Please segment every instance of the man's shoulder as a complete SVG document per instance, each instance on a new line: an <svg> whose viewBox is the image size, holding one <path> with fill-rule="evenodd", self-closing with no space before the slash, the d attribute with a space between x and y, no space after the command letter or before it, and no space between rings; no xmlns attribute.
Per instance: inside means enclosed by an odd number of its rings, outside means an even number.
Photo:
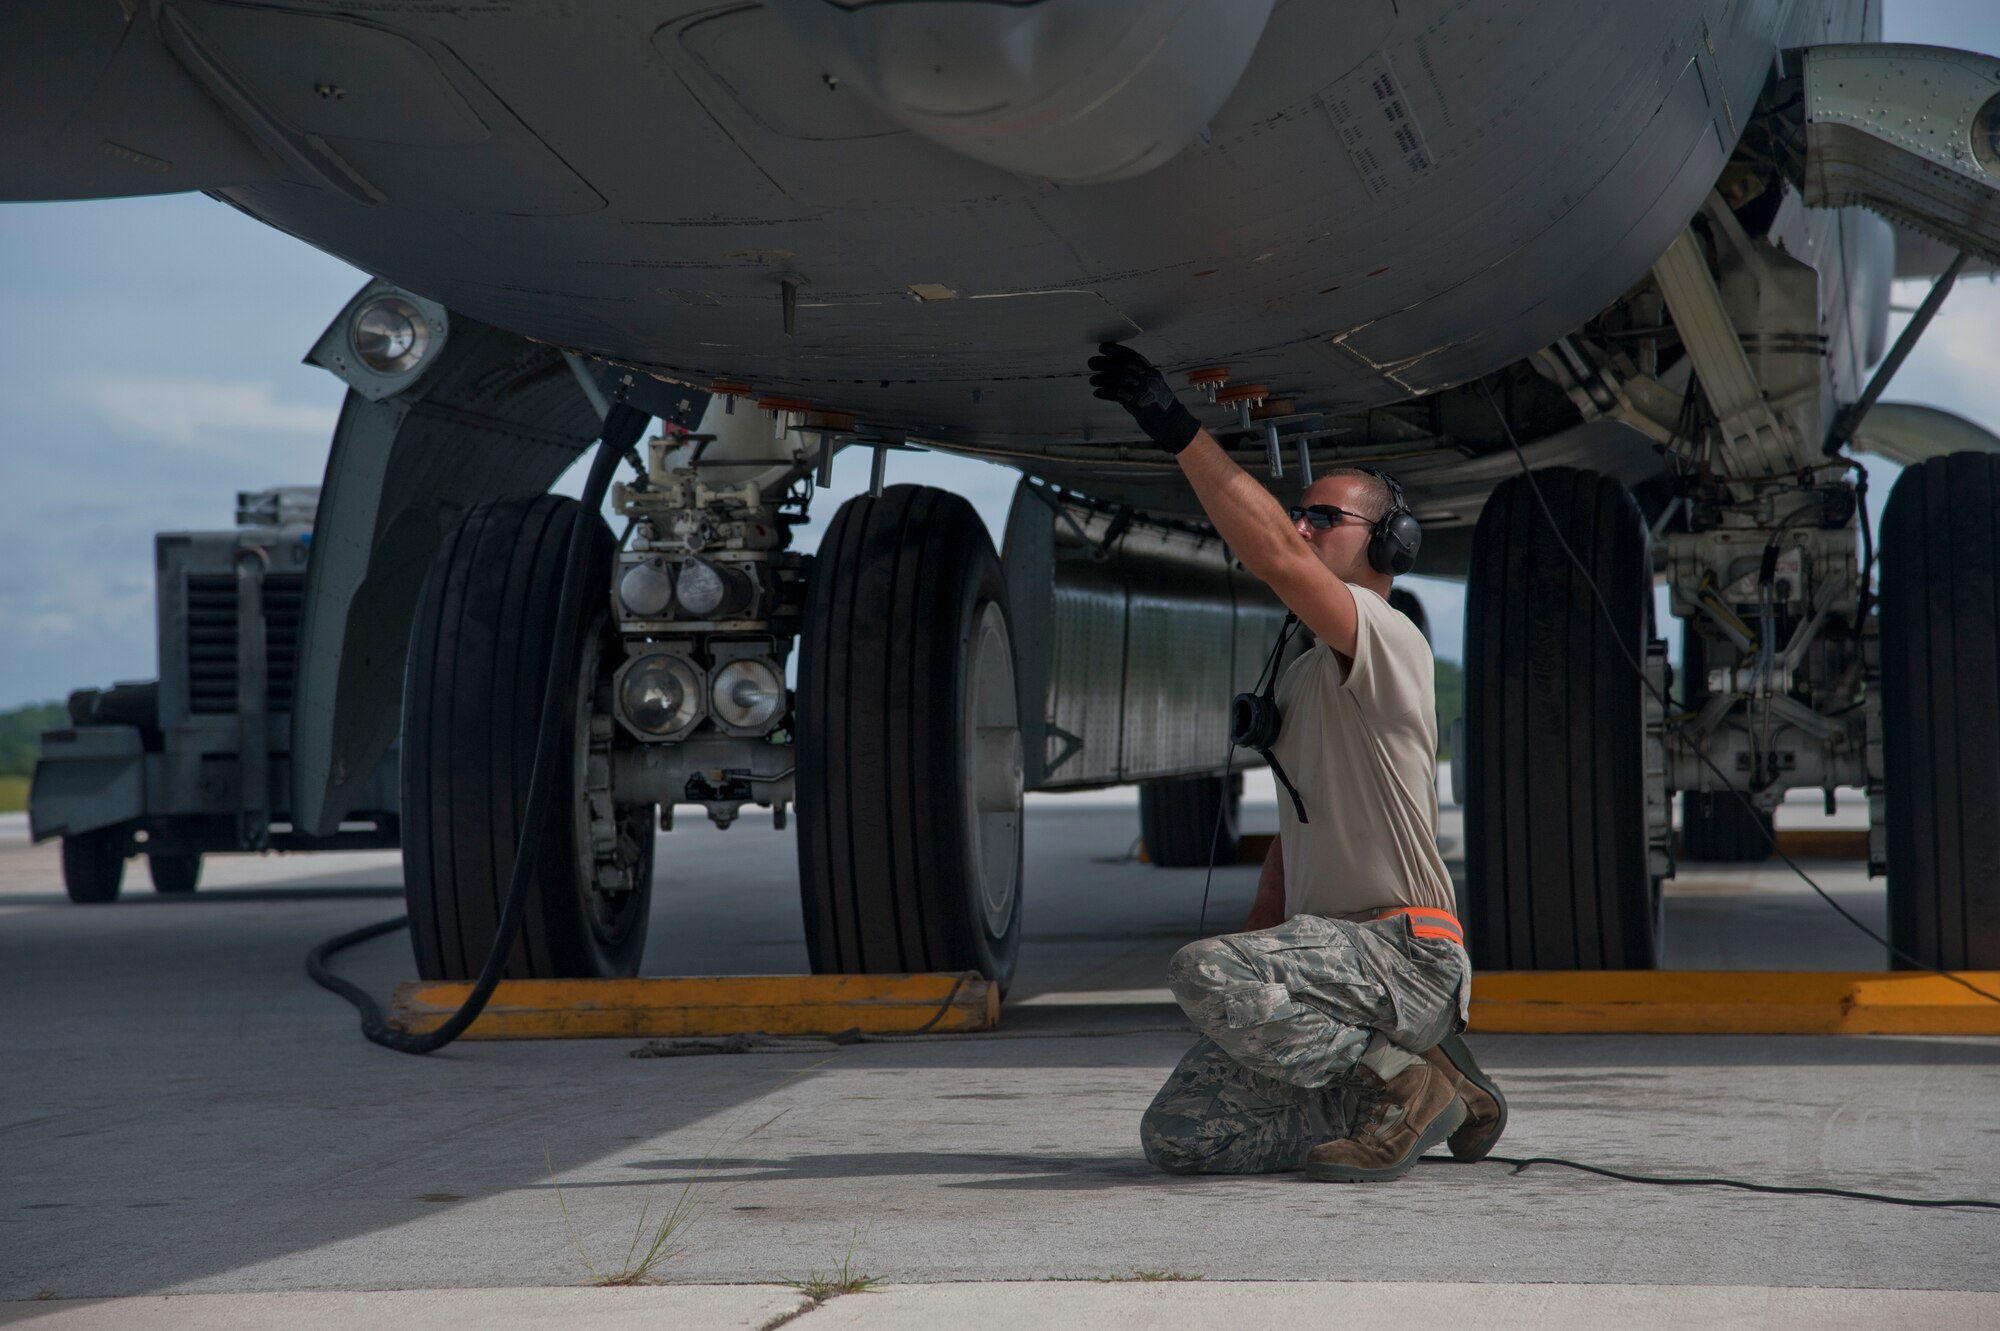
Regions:
<svg viewBox="0 0 2000 1331"><path fill-rule="evenodd" d="M1432 656L1430 644L1414 620L1392 606L1386 598L1370 589L1356 586L1356 606L1366 605L1365 614L1371 636L1379 649L1393 656L1401 663L1429 667Z"/></svg>

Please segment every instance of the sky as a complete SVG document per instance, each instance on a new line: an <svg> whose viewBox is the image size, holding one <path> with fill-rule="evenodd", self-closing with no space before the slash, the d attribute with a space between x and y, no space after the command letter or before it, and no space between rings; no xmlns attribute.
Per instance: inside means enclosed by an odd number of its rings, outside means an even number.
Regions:
<svg viewBox="0 0 2000 1331"><path fill-rule="evenodd" d="M228 529L237 491L318 482L343 390L338 380L300 359L367 275L200 195L77 203L0 205L0 708L61 698L72 688L156 676L152 542L157 531ZM1981 278L1961 282L1886 397L1938 405L2000 430L2000 375L1992 366L2000 340L2000 286ZM2000 52L2000 7L1987 0L1892 0L1884 26L1887 38ZM998 466L935 455L897 455L891 461L891 479L940 485L968 496L998 541L1017 474ZM1440 658L1461 656L1463 597L1456 583L1410 578L1429 610ZM841 500L865 483L865 462L843 458L833 495L822 495L800 544L810 550ZM1890 468L1876 468L1875 502L1886 498ZM1914 305L1924 293L1921 285L1898 290L1898 305Z"/></svg>

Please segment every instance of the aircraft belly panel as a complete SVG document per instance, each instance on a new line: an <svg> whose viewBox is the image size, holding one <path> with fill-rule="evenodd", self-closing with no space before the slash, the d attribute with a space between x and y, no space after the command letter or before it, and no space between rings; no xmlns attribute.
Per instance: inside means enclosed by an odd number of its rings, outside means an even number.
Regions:
<svg viewBox="0 0 2000 1331"><path fill-rule="evenodd" d="M1097 338L1128 335L1175 370L1217 362L1312 409L1347 409L1394 400L1514 361L1594 313L1643 271L1700 200L1707 153L1690 145L1731 143L1778 41L1837 37L1863 20L1857 0L1521 5L1508 0L1293 0L1274 9L1258 53L1207 134L1157 171L1109 184L1073 186L1013 176L903 130L838 86L758 8L740 3L397 11L385 18L269 6L244 11L263 37L210 43L248 67L285 25L350 25L355 87L377 87L383 69L419 70L427 111L398 144L382 106L307 106L289 111L381 197L371 202L310 184L251 182L226 192L241 207L364 268L476 319L699 383L726 376L942 444L1067 441L1088 448L1131 437L1129 421L1086 395L1079 363ZM168 4L213 26L224 6Z"/></svg>
<svg viewBox="0 0 2000 1331"><path fill-rule="evenodd" d="M610 201L605 215L554 226L448 211L436 200L392 198L369 215L365 235L286 206L286 227L471 315L697 381L728 376L939 441L1128 436L1129 425L1082 394L1078 360L1095 339L1140 336L1169 362L1218 361L1324 409L1402 398L1416 385L1397 366L1430 353L1423 388L1526 354L1525 317L1567 328L1599 306L1655 257L1625 251L1634 227L1661 196L1656 180L1631 189L1617 167L1687 154L1686 92L1660 75L1664 50L1683 72L1701 28L1693 0L1638 8L1592 6L1573 20L1554 73L1535 63L1557 20L1521 6L1410 6L1380 52L1356 51L1335 75L1260 54L1218 123L1228 128L1152 174L1104 186L1064 187L1007 176L843 105L823 127L778 95L811 68L787 55L757 66L761 19L735 6L650 30L658 105L611 80L601 96L645 130L677 128L691 104L713 132L657 138L683 190L658 213L626 202L631 163L604 163L600 143L584 178ZM1393 190L1371 193L1325 105L1340 88L1359 98L1383 68L1396 72L1403 114L1421 131L1425 168ZM1267 45L1330 49L1342 7L1292 4L1274 13ZM526 81L487 24L469 24L487 36L457 54L502 96ZM414 264L403 220L454 234L451 259ZM561 159L583 161L573 109L537 123ZM786 285L797 293L790 333L782 311ZM1706 181L1671 201L1690 212ZM816 79L799 97L839 98ZM261 212L264 190L235 196ZM1587 292L1573 278L1581 270L1600 274Z"/></svg>
<svg viewBox="0 0 2000 1331"><path fill-rule="evenodd" d="M8 129L0 139L0 197L16 201L145 195L264 180L278 175L273 163L224 116L147 29L118 23L116 6L64 5L58 14L7 14L7 44L0 52L0 120Z"/></svg>
<svg viewBox="0 0 2000 1331"><path fill-rule="evenodd" d="M1568 290L1586 284L1617 290L1629 285L1681 228L1681 217L1699 205L1727 157L1691 60L1651 119L1646 131L1585 195L1532 244L1519 248L1454 291L1337 339L1336 344L1418 394L1476 376L1486 356L1488 334L1435 346L1438 333L1451 328L1450 312L1466 303L1495 304L1512 300L1521 314L1515 330L1539 347L1575 327L1575 315L1559 297ZM1448 307L1443 319L1433 306L1441 300ZM1632 200L1645 200L1648 206L1634 210ZM1587 256L1580 270L1576 256Z"/></svg>

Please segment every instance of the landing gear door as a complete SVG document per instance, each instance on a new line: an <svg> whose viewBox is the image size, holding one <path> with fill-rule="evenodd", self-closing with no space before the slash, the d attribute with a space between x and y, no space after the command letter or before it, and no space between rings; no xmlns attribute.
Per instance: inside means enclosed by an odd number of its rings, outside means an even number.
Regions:
<svg viewBox="0 0 2000 1331"><path fill-rule="evenodd" d="M308 356L350 384L327 461L304 596L291 741L294 820L300 831L330 835L354 804L398 731L408 633L419 590L436 549L467 508L487 499L544 492L596 435L600 419L560 351L458 316L445 318L437 306L377 280L358 293Z"/></svg>
<svg viewBox="0 0 2000 1331"><path fill-rule="evenodd" d="M1801 51L1806 153L1804 195L1808 207L1861 205L1990 262L2000 263L2000 210L1994 204L2000 186L2000 59L1965 51L1908 45L1876 44L1815 46Z"/></svg>

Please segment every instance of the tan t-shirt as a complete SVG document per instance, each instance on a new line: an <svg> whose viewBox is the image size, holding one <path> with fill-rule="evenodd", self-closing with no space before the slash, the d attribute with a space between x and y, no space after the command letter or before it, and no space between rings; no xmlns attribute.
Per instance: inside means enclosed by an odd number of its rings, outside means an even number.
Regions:
<svg viewBox="0 0 2000 1331"><path fill-rule="evenodd" d="M1392 906L1423 906L1457 912L1453 885L1437 848L1436 723L1433 656L1418 627L1374 591L1354 585L1358 624L1355 658L1350 668L1323 641L1286 668L1276 693L1283 724L1272 750L1305 804L1308 822L1302 826L1282 786L1278 793L1287 913L1348 918Z"/></svg>

